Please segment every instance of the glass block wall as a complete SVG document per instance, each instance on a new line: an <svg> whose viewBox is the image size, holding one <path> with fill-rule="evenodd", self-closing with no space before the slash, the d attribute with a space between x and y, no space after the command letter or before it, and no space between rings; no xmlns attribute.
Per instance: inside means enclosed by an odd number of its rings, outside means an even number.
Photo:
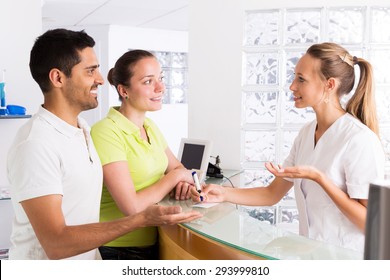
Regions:
<svg viewBox="0 0 390 280"><path fill-rule="evenodd" d="M164 104L168 104L187 103L188 81L187 83L188 73L187 53L179 52L172 52L152 51L159 61L162 67L164 74L164 80L166 87L166 89L163 101Z"/></svg>
<svg viewBox="0 0 390 280"><path fill-rule="evenodd" d="M269 10L247 11L245 15L243 48L242 95L242 168L244 172L244 187L267 185L272 181L273 175L264 168L264 163L270 161L282 164L287 155L298 132L303 124L316 118L311 108L296 110L289 87L294 77L294 68L298 60L310 45L326 41L336 42L347 48L351 54L365 58L373 64L376 86L378 112L380 119L381 139L385 149L387 158L387 166L390 166L390 73L387 68L390 63L390 7L354 6L356 7L281 9ZM298 214L295 204L294 192L290 191L281 202L271 207L244 207L251 215L270 223L284 226L298 232Z"/></svg>

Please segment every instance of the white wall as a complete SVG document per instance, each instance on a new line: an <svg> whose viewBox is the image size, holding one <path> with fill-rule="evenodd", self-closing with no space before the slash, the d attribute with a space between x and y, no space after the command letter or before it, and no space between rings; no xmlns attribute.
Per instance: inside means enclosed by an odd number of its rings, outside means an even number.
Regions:
<svg viewBox="0 0 390 280"><path fill-rule="evenodd" d="M239 169L242 160L241 149L241 102L243 22L245 11L262 9L333 6L385 5L389 6L389 0L320 0L316 1L306 0L287 1L283 0L264 1L254 0L215 0L211 1L205 0L190 0L189 37L189 78L190 82L188 104L189 102L189 136L196 138L207 138L213 141L213 155L221 155L221 167L226 168Z"/></svg>
<svg viewBox="0 0 390 280"><path fill-rule="evenodd" d="M0 70L6 69L6 100L7 104L15 104L23 106L27 108L27 114L34 114L43 100L42 94L38 86L32 78L29 69L29 59L30 51L36 37L40 35L42 27L41 18L41 0L19 0L16 6L15 0L0 0L0 7L1 14L0 19ZM0 186L8 186L8 180L6 177L6 159L9 147L19 127L26 120L12 120L0 119Z"/></svg>
<svg viewBox="0 0 390 280"><path fill-rule="evenodd" d="M41 18L41 0L18 0L17 4L12 0L0 0L0 10L1 14L0 19L0 70L6 69L6 98L7 104L16 104L21 105L27 108L27 113L35 113L39 105L43 100L42 94L38 86L32 78L29 69L29 57L31 48L37 36L41 34L42 27Z"/></svg>
<svg viewBox="0 0 390 280"><path fill-rule="evenodd" d="M240 169L240 154L241 86L241 73L242 15L241 1L227 0L215 0L211 1L201 0L190 0L189 37L189 81L190 81L188 102L189 106L189 137L204 139L209 139L213 142L212 155L220 155L222 168Z"/></svg>

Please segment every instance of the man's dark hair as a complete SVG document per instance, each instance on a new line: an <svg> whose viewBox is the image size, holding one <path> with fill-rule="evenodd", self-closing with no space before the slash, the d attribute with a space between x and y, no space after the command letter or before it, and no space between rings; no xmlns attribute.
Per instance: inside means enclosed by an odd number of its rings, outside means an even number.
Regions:
<svg viewBox="0 0 390 280"><path fill-rule="evenodd" d="M65 29L54 29L46 32L37 38L30 53L30 61L29 65L32 76L40 87L43 93L50 91L51 83L49 79L49 73L51 69L56 68L63 72L68 77L70 77L72 68L80 62L79 51L80 51L88 47L94 47L95 41L84 30L80 31L73 31Z"/></svg>

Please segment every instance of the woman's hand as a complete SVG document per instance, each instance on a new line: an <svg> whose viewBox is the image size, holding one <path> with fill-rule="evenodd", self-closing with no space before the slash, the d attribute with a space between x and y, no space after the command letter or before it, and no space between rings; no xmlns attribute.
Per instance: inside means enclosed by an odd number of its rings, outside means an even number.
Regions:
<svg viewBox="0 0 390 280"><path fill-rule="evenodd" d="M169 194L171 198L175 198L177 200L186 200L190 198L191 198L191 192L190 190L194 184L192 176L192 172L190 170L183 168L176 168L178 169L171 170L168 174L168 176L173 174L174 173L175 173L179 181L178 182L175 186L169 193Z"/></svg>
<svg viewBox="0 0 390 280"><path fill-rule="evenodd" d="M188 182L182 181L181 180L169 194L171 198L175 198L177 200L186 200L191 198L191 189L194 185Z"/></svg>
<svg viewBox="0 0 390 280"><path fill-rule="evenodd" d="M223 202L224 200L224 195L226 191L225 187L224 187L220 185L211 184L207 185L203 185L202 188L202 192L200 193L196 190L195 186L191 188L191 196L193 201L196 202Z"/></svg>
<svg viewBox="0 0 390 280"><path fill-rule="evenodd" d="M323 175L322 174L319 170L314 167L310 166L299 166L287 167L283 167L280 165L276 165L272 163L266 163L265 166L269 172L271 172L274 176L279 177L296 178L300 178L309 179L318 182L319 178Z"/></svg>

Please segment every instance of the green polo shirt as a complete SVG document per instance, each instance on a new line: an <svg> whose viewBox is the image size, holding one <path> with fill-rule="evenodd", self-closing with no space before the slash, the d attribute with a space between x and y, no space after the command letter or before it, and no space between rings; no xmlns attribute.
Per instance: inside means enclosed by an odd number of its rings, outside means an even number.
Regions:
<svg viewBox="0 0 390 280"><path fill-rule="evenodd" d="M149 142L141 138L140 129L125 117L118 111L118 107L112 107L109 111L106 117L94 125L91 130L91 134L97 151L99 155L102 165L118 161L127 161L136 192L151 185L158 181L164 174L168 165L168 160L165 151L167 147L167 143L162 134L154 122L148 118L145 119L144 126L149 138ZM149 246L155 244L157 237L157 229L154 227L146 227L134 231L106 244L107 246L120 247L136 247ZM103 188L100 211L100 222L109 221L124 217L104 184Z"/></svg>

